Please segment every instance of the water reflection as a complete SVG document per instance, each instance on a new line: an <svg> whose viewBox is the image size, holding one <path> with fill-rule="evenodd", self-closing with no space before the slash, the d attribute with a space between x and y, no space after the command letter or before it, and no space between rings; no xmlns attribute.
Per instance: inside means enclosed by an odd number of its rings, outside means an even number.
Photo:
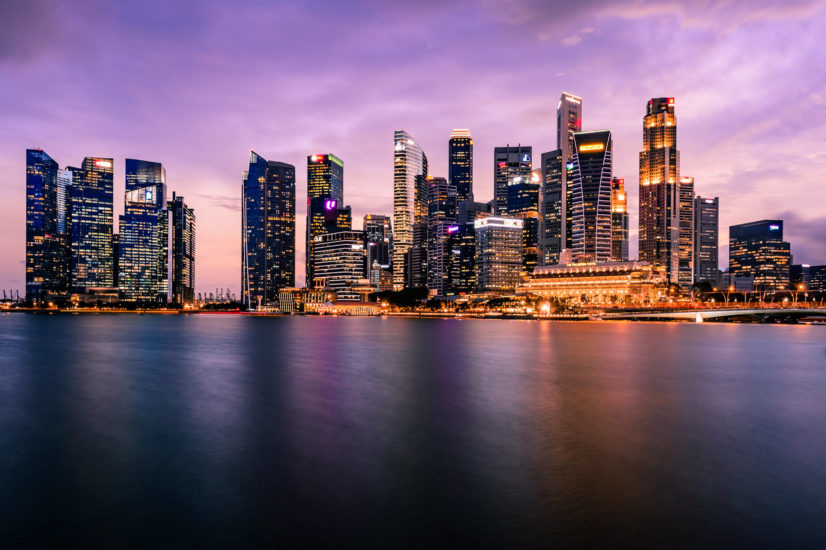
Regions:
<svg viewBox="0 0 826 550"><path fill-rule="evenodd" d="M826 536L826 470L821 459L826 453L826 376L822 327L389 319L103 316L77 317L11 315L0 318L6 346L0 359L0 491L0 514L7 540L42 544L248 546L290 542L375 545L575 546L635 543L663 546L808 546Z"/></svg>

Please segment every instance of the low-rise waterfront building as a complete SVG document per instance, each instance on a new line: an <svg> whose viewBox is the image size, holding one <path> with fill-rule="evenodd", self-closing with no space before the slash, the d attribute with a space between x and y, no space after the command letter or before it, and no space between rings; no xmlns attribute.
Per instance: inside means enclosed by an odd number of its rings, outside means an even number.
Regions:
<svg viewBox="0 0 826 550"><path fill-rule="evenodd" d="M577 263L538 267L524 283L519 287L518 292L524 292L558 300L594 304L617 304L621 303L637 305L656 302L667 296L665 267L654 267L647 263L638 261L618 262L603 262Z"/></svg>

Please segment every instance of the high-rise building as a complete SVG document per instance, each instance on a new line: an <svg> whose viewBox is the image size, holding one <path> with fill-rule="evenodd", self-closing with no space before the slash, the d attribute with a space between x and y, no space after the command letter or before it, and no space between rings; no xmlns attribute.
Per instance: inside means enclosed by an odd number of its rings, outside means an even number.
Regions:
<svg viewBox="0 0 826 550"><path fill-rule="evenodd" d="M367 260L367 268L369 274L373 265L377 264L386 269L390 267L390 254L392 243L392 229L390 217L388 216L372 214L366 214L363 219L363 227L365 242L365 252Z"/></svg>
<svg viewBox="0 0 826 550"><path fill-rule="evenodd" d="M496 147L494 151L494 214L498 216L507 216L508 208L508 186L530 179L532 168L532 147L519 145L515 146L508 145L504 147Z"/></svg>
<svg viewBox="0 0 826 550"><path fill-rule="evenodd" d="M352 289L353 285L364 278L364 237L363 232L350 230L321 234L314 237L315 241L314 251L315 273L314 281L317 289L328 289L335 292L338 300L347 301L360 301L359 294Z"/></svg>
<svg viewBox="0 0 826 550"><path fill-rule="evenodd" d="M754 276L754 290L784 290L789 286L791 257L789 243L783 240L783 220L762 220L749 223L730 226L729 233L729 273L735 277L743 277Z"/></svg>
<svg viewBox="0 0 826 550"><path fill-rule="evenodd" d="M542 255L541 264L546 265L556 265L559 261L559 255L565 247L565 180L566 172L561 148L541 154L541 173L542 185L541 200L542 222L541 237Z"/></svg>
<svg viewBox="0 0 826 550"><path fill-rule="evenodd" d="M455 187L444 178L428 176L427 181L429 185L428 200L427 235L427 262L426 266L427 280L427 286L430 292L440 296L446 296L450 288L450 276L449 271L450 257L450 236L456 226L457 216L457 197Z"/></svg>
<svg viewBox="0 0 826 550"><path fill-rule="evenodd" d="M250 307L258 307L278 303L278 292L280 288L295 286L295 167L289 164L264 159L251 151L248 171L244 171L242 188L242 301Z"/></svg>
<svg viewBox="0 0 826 550"><path fill-rule="evenodd" d="M805 292L826 292L826 265L819 265L797 264L790 266L790 278L791 288L798 291L802 290Z"/></svg>
<svg viewBox="0 0 826 550"><path fill-rule="evenodd" d="M539 227L540 223L539 210L539 204L541 183L540 170L531 171L528 177L515 177L509 184L507 188L507 202L506 215L510 218L523 219L523 270L531 273L539 262Z"/></svg>
<svg viewBox="0 0 826 550"><path fill-rule="evenodd" d="M457 201L473 201L473 140L468 129L453 129L449 143L448 182L456 188Z"/></svg>
<svg viewBox="0 0 826 550"><path fill-rule="evenodd" d="M488 217L475 220L474 224L476 244L475 249L476 254L475 261L477 288L481 291L513 291L519 283L522 264L523 220L498 217Z"/></svg>
<svg viewBox="0 0 826 550"><path fill-rule="evenodd" d="M582 132L582 98L569 93L563 92L558 103L557 114L557 149L560 150L563 169L562 174L563 180L562 184L564 191L562 210L564 214L564 220L563 227L565 240L560 249L572 248L572 238L573 222L571 208L567 205L571 204L573 189L572 174L570 169L575 151L573 137L574 133Z"/></svg>
<svg viewBox="0 0 826 550"><path fill-rule="evenodd" d="M314 154L307 157L307 173L308 205L306 235L306 259L305 263L306 281L306 286L311 289L313 285L313 258L312 249L314 245L314 237L324 233L338 231L352 228L350 224L345 227L339 227L339 222L338 210L344 208L343 185L343 162L333 154Z"/></svg>
<svg viewBox="0 0 826 550"><path fill-rule="evenodd" d="M612 192L612 136L609 130L590 132L578 132L574 134L574 147L572 177L572 192L570 206L572 224L572 240L571 249L574 260L580 262L607 261L611 259L612 251L612 238L611 234L612 220L611 198Z"/></svg>
<svg viewBox="0 0 826 550"><path fill-rule="evenodd" d="M449 227L446 230L449 236L449 285L448 294L453 295L472 293L477 289L477 283L475 264L475 257L476 245L474 224L477 220L491 216L492 204L466 201L460 201L457 206L457 225Z"/></svg>
<svg viewBox="0 0 826 550"><path fill-rule="evenodd" d="M70 191L71 183L66 187L65 175L61 177L58 165L50 156L40 149L27 149L26 154L26 300L31 301L42 301L48 294L65 293L68 289L68 271L66 263L68 240L65 217L66 213L65 192Z"/></svg>
<svg viewBox="0 0 826 550"><path fill-rule="evenodd" d="M418 143L406 132L398 129L394 134L394 202L393 225L393 250L392 254L393 286L394 290L402 290L405 285L406 266L405 261L408 251L413 244L413 231L415 204L416 180L417 176L427 175L427 159Z"/></svg>
<svg viewBox="0 0 826 550"><path fill-rule="evenodd" d="M694 266L695 282L707 282L715 287L718 276L719 266L718 260L719 210L719 198L705 198L697 196L694 201Z"/></svg>
<svg viewBox="0 0 826 550"><path fill-rule="evenodd" d="M643 149L640 156L639 240L639 259L666 268L668 282L677 283L679 270L680 200L678 183L680 178L679 153L677 146L677 130L674 105L674 98L654 98L649 101L643 123Z"/></svg>
<svg viewBox="0 0 826 550"><path fill-rule="evenodd" d="M171 277L171 298L173 303L183 305L194 303L195 270L196 220L194 210L184 202L184 197L178 196L173 192L172 199L168 204L168 211L170 219L171 263L170 267Z"/></svg>
<svg viewBox="0 0 826 550"><path fill-rule="evenodd" d="M679 224L680 228L679 241L679 255L678 284L683 287L690 287L694 281L695 260L694 253L694 178L684 176L679 179L679 198L680 202L679 213Z"/></svg>
<svg viewBox="0 0 826 550"><path fill-rule="evenodd" d="M168 301L168 271L169 237L166 192L166 171L161 163L132 159L125 159L125 209L119 220L119 262L118 283L122 299L126 301L164 303Z"/></svg>
<svg viewBox="0 0 826 550"><path fill-rule="evenodd" d="M82 293L92 288L114 288L113 223L113 158L85 157L80 168L70 167L66 169L72 172L71 215L71 286L74 291Z"/></svg>
<svg viewBox="0 0 826 550"><path fill-rule="evenodd" d="M624 178L613 177L612 182L611 205L612 219L611 236L612 248L611 259L614 261L619 261L623 262L628 261L629 253L629 216L627 208L627 195L624 184Z"/></svg>

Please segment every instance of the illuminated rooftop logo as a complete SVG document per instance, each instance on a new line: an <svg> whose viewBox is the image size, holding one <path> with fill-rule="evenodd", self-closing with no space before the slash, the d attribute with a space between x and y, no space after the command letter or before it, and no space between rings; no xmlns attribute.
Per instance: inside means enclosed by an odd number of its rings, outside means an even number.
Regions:
<svg viewBox="0 0 826 550"><path fill-rule="evenodd" d="M592 143L590 144L584 144L579 147L579 152L597 152L605 150L605 145L602 143Z"/></svg>
<svg viewBox="0 0 826 550"><path fill-rule="evenodd" d="M324 209L328 211L330 211L336 209L337 205L337 199L328 199L324 201Z"/></svg>

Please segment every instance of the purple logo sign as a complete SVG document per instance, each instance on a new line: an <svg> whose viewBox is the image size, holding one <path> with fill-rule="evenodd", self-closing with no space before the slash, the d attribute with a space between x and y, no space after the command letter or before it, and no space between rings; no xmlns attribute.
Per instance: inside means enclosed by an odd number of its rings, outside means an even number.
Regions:
<svg viewBox="0 0 826 550"><path fill-rule="evenodd" d="M337 200L335 199L329 199L324 201L324 209L328 211L336 209L337 205Z"/></svg>

